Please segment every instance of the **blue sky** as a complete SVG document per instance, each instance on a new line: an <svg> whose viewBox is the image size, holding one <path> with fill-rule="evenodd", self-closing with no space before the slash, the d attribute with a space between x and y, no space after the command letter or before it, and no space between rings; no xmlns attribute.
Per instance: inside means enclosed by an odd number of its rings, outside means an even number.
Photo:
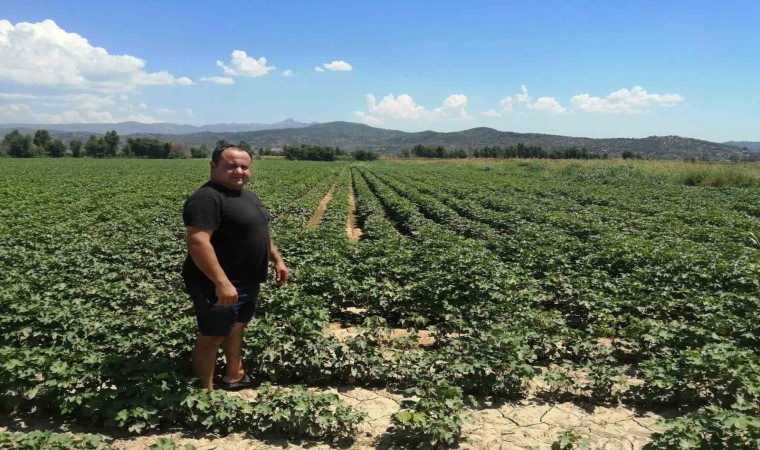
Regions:
<svg viewBox="0 0 760 450"><path fill-rule="evenodd" d="M619 2L615 1L515 2L261 2L239 1L209 2L56 2L26 0L0 2L0 123L48 123L138 121L201 124L236 122L272 123L291 117L302 122L353 121L390 129L454 131L485 125L499 130L597 137L640 137L672 134L716 141L760 139L760 2Z"/></svg>

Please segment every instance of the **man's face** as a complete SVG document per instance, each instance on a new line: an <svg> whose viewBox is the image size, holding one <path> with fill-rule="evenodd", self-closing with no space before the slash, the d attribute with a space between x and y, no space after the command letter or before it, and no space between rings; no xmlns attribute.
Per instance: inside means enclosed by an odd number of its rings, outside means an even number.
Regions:
<svg viewBox="0 0 760 450"><path fill-rule="evenodd" d="M218 163L210 162L211 174L211 181L219 184L229 189L236 190L242 189L245 184L249 181L250 177L251 156L243 150L231 148L224 150L220 156Z"/></svg>

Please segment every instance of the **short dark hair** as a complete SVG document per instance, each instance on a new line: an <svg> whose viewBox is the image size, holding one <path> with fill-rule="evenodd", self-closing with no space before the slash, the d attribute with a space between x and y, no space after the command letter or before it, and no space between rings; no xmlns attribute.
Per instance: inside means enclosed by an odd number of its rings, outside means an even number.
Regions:
<svg viewBox="0 0 760 450"><path fill-rule="evenodd" d="M221 157L222 153L226 150L231 148L234 149L246 152L252 159L252 154L246 149L233 144L228 144L230 145L226 145L219 147L215 148L211 155L211 159L214 164L218 163Z"/></svg>

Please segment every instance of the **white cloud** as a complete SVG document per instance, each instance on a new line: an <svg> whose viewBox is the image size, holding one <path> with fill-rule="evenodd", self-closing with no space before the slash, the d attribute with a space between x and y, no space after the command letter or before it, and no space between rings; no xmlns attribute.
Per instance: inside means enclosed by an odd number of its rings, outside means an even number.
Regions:
<svg viewBox="0 0 760 450"><path fill-rule="evenodd" d="M29 105L23 104L10 104L8 105L0 105L0 121L7 122L37 123L44 124L77 123L112 123L128 121L133 121L145 123L157 123L161 121L153 117L140 114L132 114L124 116L113 116L110 112L104 111L87 110L83 111L69 109L53 113L35 111Z"/></svg>
<svg viewBox="0 0 760 450"><path fill-rule="evenodd" d="M530 108L535 110L541 112L547 113L553 115L564 115L572 113L572 110L568 108L562 107L559 102L555 99L551 97L539 97L535 103L529 105Z"/></svg>
<svg viewBox="0 0 760 450"><path fill-rule="evenodd" d="M192 80L186 77L177 78L165 71L149 73L145 71L145 61L130 55L111 55L105 48L92 46L85 38L75 33L69 33L62 29L52 20L48 19L38 23L21 22L15 25L7 20L0 20L0 78L21 84L66 88L112 90L128 90L143 85L172 84L187 85L192 84Z"/></svg>
<svg viewBox="0 0 760 450"><path fill-rule="evenodd" d="M418 120L429 114L423 106L417 105L412 97L407 94L402 94L397 97L392 94L388 94L379 103L371 93L365 96L367 103L368 114L361 113L361 117L370 116L381 121L385 118L408 120Z"/></svg>
<svg viewBox="0 0 760 450"><path fill-rule="evenodd" d="M194 117L194 113L193 113L192 109L189 108L186 110L186 114L191 117Z"/></svg>
<svg viewBox="0 0 760 450"><path fill-rule="evenodd" d="M161 108L155 111L158 113L163 114L165 114L174 113L175 111L171 109L167 108Z"/></svg>
<svg viewBox="0 0 760 450"><path fill-rule="evenodd" d="M586 93L573 96L571 100L574 107L588 112L611 114L639 114L651 112L652 108L661 107L671 107L683 101L683 97L678 94L650 94L640 86L636 86L631 89L621 89L610 94L606 98L593 97Z"/></svg>
<svg viewBox="0 0 760 450"><path fill-rule="evenodd" d="M380 124L387 120L410 120L414 121L444 119L462 119L470 117L466 110L468 100L464 94L452 94L445 99L441 107L429 110L422 106L417 104L411 96L407 94L398 95L388 94L378 102L372 93L365 96L367 103L367 111L358 111L354 113L363 123L374 125Z"/></svg>
<svg viewBox="0 0 760 450"><path fill-rule="evenodd" d="M138 107L139 106L142 109L146 109L148 108L147 104L143 103L139 103Z"/></svg>
<svg viewBox="0 0 760 450"><path fill-rule="evenodd" d="M316 66L314 70L318 72L324 72L327 71L323 68L319 66Z"/></svg>
<svg viewBox="0 0 760 450"><path fill-rule="evenodd" d="M172 84L183 85L193 85L194 83L190 78L184 77L176 78L166 71L159 71L161 72L149 73L138 73L135 77L139 85L168 85Z"/></svg>
<svg viewBox="0 0 760 450"><path fill-rule="evenodd" d="M267 65L267 61L265 57L256 58L248 56L246 52L241 50L234 50L231 54L231 60L228 66L219 60L215 63L223 69L225 74L235 76L259 77L267 74L277 69L276 67Z"/></svg>
<svg viewBox="0 0 760 450"><path fill-rule="evenodd" d="M288 69L283 71L282 75L286 77L290 77L293 76L293 71L290 69Z"/></svg>
<svg viewBox="0 0 760 450"><path fill-rule="evenodd" d="M469 116L466 110L468 100L466 96L462 94L453 94L444 99L443 106L435 109L433 113L440 117L468 118Z"/></svg>
<svg viewBox="0 0 760 450"><path fill-rule="evenodd" d="M563 115L572 113L571 109L561 106L558 100L552 97L539 97L534 103L526 86L521 84L520 93L502 98L499 103L501 113L514 113L516 107L521 105L535 111L555 115ZM490 110L489 114L482 114L492 117L499 117L494 114L495 110Z"/></svg>
<svg viewBox="0 0 760 450"><path fill-rule="evenodd" d="M495 118L502 117L502 115L499 111L492 109L480 113L481 116L487 117L491 117Z"/></svg>
<svg viewBox="0 0 760 450"><path fill-rule="evenodd" d="M524 104L529 105L531 100L527 87L525 85L521 85L520 93L510 96L508 96L500 100L499 103L502 112L507 113L513 112L516 104Z"/></svg>
<svg viewBox="0 0 760 450"><path fill-rule="evenodd" d="M521 93L514 96L514 100L519 103L529 103L531 99L528 93L527 87L525 85L521 85Z"/></svg>
<svg viewBox="0 0 760 450"><path fill-rule="evenodd" d="M233 78L227 77L213 76L211 77L203 77L202 76L201 81L212 82L210 83L221 84L226 85L235 84L235 82Z"/></svg>
<svg viewBox="0 0 760 450"><path fill-rule="evenodd" d="M329 63L322 64L323 68L330 71L352 71L353 67L348 63L344 61L340 60L336 60Z"/></svg>
<svg viewBox="0 0 760 450"><path fill-rule="evenodd" d="M514 102L513 97L509 96L502 99L501 99L499 103L502 111L505 112L512 112L514 107Z"/></svg>

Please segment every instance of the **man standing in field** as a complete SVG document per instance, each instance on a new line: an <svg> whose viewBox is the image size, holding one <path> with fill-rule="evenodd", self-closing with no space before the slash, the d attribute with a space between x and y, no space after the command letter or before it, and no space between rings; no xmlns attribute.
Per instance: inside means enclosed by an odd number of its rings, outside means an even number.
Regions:
<svg viewBox="0 0 760 450"><path fill-rule="evenodd" d="M252 383L242 364L242 346L245 327L257 310L260 283L266 280L269 261L274 264L277 284L281 285L287 281L289 271L270 236L268 224L272 217L256 195L242 188L249 181L252 158L248 151L232 146L215 150L210 165L210 180L191 195L184 204L183 218L186 229L188 255L183 266L182 274L193 304L200 332L192 354L192 367L203 389L213 390L212 381L219 347L223 349L226 361L226 370L219 387L232 390L248 387Z"/></svg>

